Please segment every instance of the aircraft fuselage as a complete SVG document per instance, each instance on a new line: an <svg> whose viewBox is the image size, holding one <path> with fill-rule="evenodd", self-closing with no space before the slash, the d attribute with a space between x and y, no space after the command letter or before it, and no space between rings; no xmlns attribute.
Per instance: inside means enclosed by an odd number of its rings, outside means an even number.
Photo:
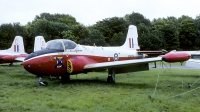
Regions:
<svg viewBox="0 0 200 112"><path fill-rule="evenodd" d="M45 49L32 53L27 57L23 63L24 68L28 71L36 75L43 75L41 76L48 75L52 75L52 76L56 75L71 74L84 73L83 67L88 64L98 63L105 62L119 61L124 60L128 60L144 58L147 56L145 55L139 55L136 50L130 49L126 50L120 47L100 47L92 46L76 45L78 46L74 49L62 51L60 50L55 50Z"/></svg>

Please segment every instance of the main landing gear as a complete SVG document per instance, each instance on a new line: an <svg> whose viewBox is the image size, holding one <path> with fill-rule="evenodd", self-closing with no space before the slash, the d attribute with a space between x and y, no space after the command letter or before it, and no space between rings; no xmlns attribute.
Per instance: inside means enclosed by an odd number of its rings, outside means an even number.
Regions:
<svg viewBox="0 0 200 112"><path fill-rule="evenodd" d="M115 69L111 68L113 69L109 69L108 71L108 75L107 82L110 83L115 83Z"/></svg>
<svg viewBox="0 0 200 112"><path fill-rule="evenodd" d="M13 66L13 63L10 63L9 66Z"/></svg>
<svg viewBox="0 0 200 112"><path fill-rule="evenodd" d="M70 82L70 75L68 74L64 75L62 75L61 78L62 81L65 82Z"/></svg>
<svg viewBox="0 0 200 112"><path fill-rule="evenodd" d="M39 77L38 82L40 86L47 86L48 84L48 83L44 81L43 83L42 78L43 77Z"/></svg>

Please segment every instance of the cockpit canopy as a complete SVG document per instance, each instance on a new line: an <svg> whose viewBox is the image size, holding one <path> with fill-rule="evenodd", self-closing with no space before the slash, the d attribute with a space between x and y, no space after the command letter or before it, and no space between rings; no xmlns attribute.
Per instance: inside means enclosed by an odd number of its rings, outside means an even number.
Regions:
<svg viewBox="0 0 200 112"><path fill-rule="evenodd" d="M39 50L32 53L28 55L25 59L26 60L27 60L34 57L50 53L54 53L63 52L67 50L71 50L76 48L77 44L74 42L70 40L64 39L55 39L57 40L52 40L48 42L46 48L44 49Z"/></svg>
<svg viewBox="0 0 200 112"><path fill-rule="evenodd" d="M62 50L74 49L77 45L76 43L70 40L64 39L55 39L57 40L52 40L47 43L47 48L46 46L47 49Z"/></svg>

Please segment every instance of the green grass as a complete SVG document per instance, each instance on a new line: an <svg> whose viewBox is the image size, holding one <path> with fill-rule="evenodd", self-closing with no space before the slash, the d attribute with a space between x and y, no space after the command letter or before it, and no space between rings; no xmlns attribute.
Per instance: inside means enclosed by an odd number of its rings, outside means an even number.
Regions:
<svg viewBox="0 0 200 112"><path fill-rule="evenodd" d="M53 78L51 81L48 77L42 78L50 84L46 87L38 85L38 78L35 76L25 71L20 65L16 65L12 67L5 65L0 65L0 112L8 112L12 111L17 112L28 111L47 112L68 112L73 111L80 112L84 111L91 112L119 112L130 112L134 111L143 112L187 112L189 111L194 112L198 112L200 109L200 89L197 88L200 87L200 81L198 81L190 88L187 87L187 83L194 83L200 76L200 70L182 69L167 69L151 68L150 71L129 73L131 75L123 74L116 74L116 84L110 84L106 82L107 76L107 72L96 72L85 74L80 74L76 76L71 76L71 83L63 83L59 80ZM159 73L158 85L155 93L155 88L157 79ZM10 72L8 75L2 68ZM182 88L182 81L186 82ZM151 98L147 98L150 94ZM191 90L194 91L187 92ZM196 88L196 90L192 90Z"/></svg>

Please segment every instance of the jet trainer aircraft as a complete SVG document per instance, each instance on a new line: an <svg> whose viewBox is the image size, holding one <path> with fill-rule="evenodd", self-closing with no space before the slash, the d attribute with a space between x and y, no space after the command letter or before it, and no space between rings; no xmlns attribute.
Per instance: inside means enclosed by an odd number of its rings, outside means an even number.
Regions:
<svg viewBox="0 0 200 112"><path fill-rule="evenodd" d="M66 39L57 39L49 41L46 48L32 53L26 57L24 62L22 63L25 69L29 72L39 77L39 84L43 84L41 76L61 76L61 78L65 80L69 80L71 75L81 73L87 73L93 71L105 70L106 68L108 71L108 75L107 82L115 82L115 74L122 73L127 73L131 72L149 70L148 63L157 61L176 62L187 61L190 57L190 55L186 53L169 53L161 57L147 58L147 54L140 54L144 52L139 51L137 29L135 25L130 25L125 42L122 46L111 47L93 46L80 45L70 40Z"/></svg>
<svg viewBox="0 0 200 112"><path fill-rule="evenodd" d="M23 39L21 36L16 36L13 42L11 47L9 49L5 50L0 50L0 64L3 63L10 63L10 65L12 65L14 61L15 62L23 62L25 58L28 54L26 52L25 54ZM43 37L42 36L39 36L35 37L35 44L34 51L40 50L41 48L45 46L45 41Z"/></svg>

